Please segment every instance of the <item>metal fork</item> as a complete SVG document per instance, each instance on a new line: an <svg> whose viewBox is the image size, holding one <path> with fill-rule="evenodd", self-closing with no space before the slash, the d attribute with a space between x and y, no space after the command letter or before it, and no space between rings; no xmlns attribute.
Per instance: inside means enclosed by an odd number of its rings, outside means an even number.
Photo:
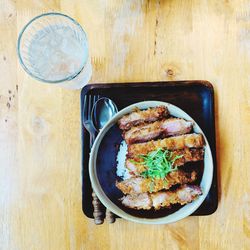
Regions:
<svg viewBox="0 0 250 250"><path fill-rule="evenodd" d="M92 121L91 116L92 109L94 104L100 97L98 94L98 96L94 95L94 96L89 95L85 95L84 99L83 110L84 108L83 117L83 124L86 129L89 133L90 137L90 149L92 148L94 141L96 137L96 132ZM102 205L95 193L93 190L92 195L93 199L92 203L94 208L93 216L94 214L94 220L95 224L99 225L103 223L104 222L104 218L102 209Z"/></svg>
<svg viewBox="0 0 250 250"><path fill-rule="evenodd" d="M100 98L99 94L98 96L94 95L94 96L89 95L85 95L84 100L83 109L84 107L83 120L83 124L86 129L89 133L90 137L90 148L92 148L96 135L96 131L93 124L91 117L91 115L92 109L95 103Z"/></svg>

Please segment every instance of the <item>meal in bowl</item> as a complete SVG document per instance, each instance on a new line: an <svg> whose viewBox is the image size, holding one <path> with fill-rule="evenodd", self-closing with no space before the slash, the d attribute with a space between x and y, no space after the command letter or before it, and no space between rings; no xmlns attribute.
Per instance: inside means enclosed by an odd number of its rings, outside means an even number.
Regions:
<svg viewBox="0 0 250 250"><path fill-rule="evenodd" d="M119 199L123 205L132 209L143 210L167 208L171 208L171 205L177 204L184 205L193 201L199 197L202 193L200 186L194 183L197 179L202 170L193 167L193 162L203 161L204 157L204 139L202 134L193 133L193 122L171 115L166 106L159 106L143 110L137 109L119 119L118 123L119 127L122 131L122 135L127 146L127 151L125 163L126 175L122 175L123 179L116 182L116 186L124 195Z"/></svg>

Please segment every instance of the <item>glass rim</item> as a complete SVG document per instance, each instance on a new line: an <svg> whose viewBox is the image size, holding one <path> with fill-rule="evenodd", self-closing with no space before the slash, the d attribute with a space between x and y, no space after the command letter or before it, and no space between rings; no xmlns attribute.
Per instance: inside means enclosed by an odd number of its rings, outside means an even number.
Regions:
<svg viewBox="0 0 250 250"><path fill-rule="evenodd" d="M36 20L45 16L53 16L53 15L57 16L61 16L67 18L80 28L87 40L87 36L81 25L74 19L71 17L65 14L57 12L47 12L49 13L44 13L34 17L24 26L19 34L17 44L17 52L20 64L26 72L27 73L34 78L40 81L47 83L59 83L71 80L81 73L87 63L89 55L88 51L87 50L88 55L87 56L87 60L83 62L83 65L79 68L81 69L77 71L73 74L69 76L62 79L56 80L46 80L37 76L31 72L25 64L22 58L21 51L20 53L20 48L22 37L27 28ZM89 49L88 44L88 40L87 43L87 49Z"/></svg>

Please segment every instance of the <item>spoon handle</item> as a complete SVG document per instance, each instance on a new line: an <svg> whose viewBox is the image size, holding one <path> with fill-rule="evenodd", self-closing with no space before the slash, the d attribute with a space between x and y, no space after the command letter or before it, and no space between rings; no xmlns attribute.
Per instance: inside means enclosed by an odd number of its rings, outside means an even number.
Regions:
<svg viewBox="0 0 250 250"><path fill-rule="evenodd" d="M110 211L111 210L106 209L106 218L110 224L111 224L115 222L116 218L115 214Z"/></svg>
<svg viewBox="0 0 250 250"><path fill-rule="evenodd" d="M96 136L94 134L90 134L90 149L91 149L94 143L95 139Z"/></svg>

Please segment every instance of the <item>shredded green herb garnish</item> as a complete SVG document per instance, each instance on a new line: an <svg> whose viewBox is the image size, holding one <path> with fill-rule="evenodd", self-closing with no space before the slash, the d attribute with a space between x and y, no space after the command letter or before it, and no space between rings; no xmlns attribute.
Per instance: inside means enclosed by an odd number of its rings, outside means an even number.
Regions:
<svg viewBox="0 0 250 250"><path fill-rule="evenodd" d="M177 170L177 167L174 167L174 162L178 159L184 156L182 155L178 155L174 157L172 152L167 150L160 149L157 150L149 153L150 154L144 155L140 155L140 156L143 160L144 161L139 163L143 165L148 169L141 173L141 176L146 177L161 179L164 179L168 173L172 172Z"/></svg>

